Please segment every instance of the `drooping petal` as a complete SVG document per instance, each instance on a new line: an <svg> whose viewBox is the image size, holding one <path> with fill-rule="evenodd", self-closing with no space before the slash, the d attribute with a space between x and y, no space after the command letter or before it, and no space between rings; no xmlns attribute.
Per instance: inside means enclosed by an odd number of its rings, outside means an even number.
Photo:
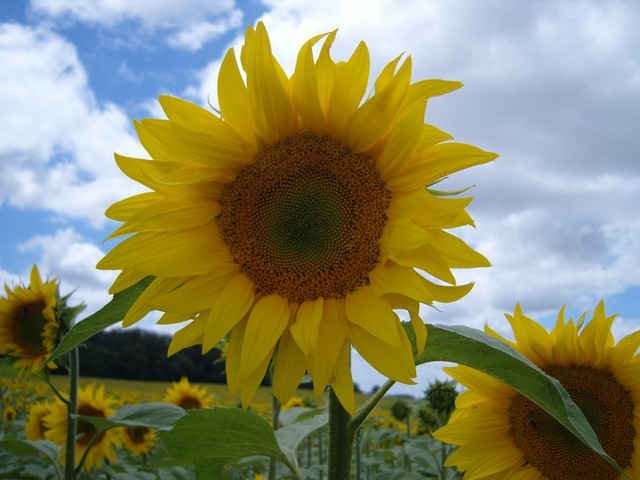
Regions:
<svg viewBox="0 0 640 480"><path fill-rule="evenodd" d="M296 343L289 332L285 332L280 341L278 349L274 371L273 382L273 393L283 404L293 396L304 375L306 367L306 363L305 356Z"/></svg>
<svg viewBox="0 0 640 480"><path fill-rule="evenodd" d="M290 313L288 301L279 295L273 294L259 299L252 309L248 319L242 347L240 377L244 379L254 372L274 348L278 340L289 323Z"/></svg>
<svg viewBox="0 0 640 480"><path fill-rule="evenodd" d="M312 301L307 301L301 304L298 309L295 323L290 327L291 334L301 349L306 355L310 354L315 347L319 342L319 331L320 325L323 319L323 307L324 299L321 297Z"/></svg>
<svg viewBox="0 0 640 480"><path fill-rule="evenodd" d="M392 309L390 304L383 299L370 287L362 287L346 296L345 304L347 317L350 323L356 325L364 330L370 335L391 346L399 346L403 343L402 336L396 327L399 321Z"/></svg>
<svg viewBox="0 0 640 480"><path fill-rule="evenodd" d="M341 404L348 413L352 415L355 413L356 405L355 400L354 387L351 372L350 352L351 350L349 343L347 341L341 349L336 365L334 378L331 385L334 392L338 398Z"/></svg>
<svg viewBox="0 0 640 480"><path fill-rule="evenodd" d="M243 273L237 273L224 287L217 296L211 310L207 323L207 327L204 338L203 345L203 353L207 352L217 345L218 342L239 322L245 317L254 303L255 297L254 287L252 281Z"/></svg>

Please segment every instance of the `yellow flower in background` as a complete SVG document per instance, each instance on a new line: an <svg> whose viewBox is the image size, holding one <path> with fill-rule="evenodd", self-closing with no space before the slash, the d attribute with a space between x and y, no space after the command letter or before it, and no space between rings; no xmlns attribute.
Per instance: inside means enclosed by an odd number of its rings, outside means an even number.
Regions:
<svg viewBox="0 0 640 480"><path fill-rule="evenodd" d="M47 401L35 402L31 407L30 407L25 425L25 432L26 438L33 441L46 439L47 426L44 421L44 417L50 413L51 409L51 404Z"/></svg>
<svg viewBox="0 0 640 480"><path fill-rule="evenodd" d="M129 427L123 428L121 432L122 436L122 445L136 456L144 455L150 452L153 448L155 436L155 431L147 427L140 426L136 427Z"/></svg>
<svg viewBox="0 0 640 480"><path fill-rule="evenodd" d="M32 267L29 287L17 286L13 288L5 285L6 297L0 297L0 355L7 355L16 358L15 367L29 371L34 371L42 367L42 363L55 348L59 327L59 323L56 317L57 292L58 286L54 279L43 283L36 265Z"/></svg>
<svg viewBox="0 0 640 480"><path fill-rule="evenodd" d="M152 190L113 204L105 214L123 223L111 236L130 235L108 253L97 268L123 270L110 289L113 294L150 275L156 277L127 314L122 324L129 327L153 309L164 312L159 324L191 321L174 335L168 354L199 343L206 353L228 334L226 370L229 388L249 404L274 353L276 357L272 388L283 404L293 395L306 370L312 375L316 395L330 384L344 406L353 412L355 401L349 360L351 344L378 371L399 382L412 383L416 374L411 345L393 309L409 310L420 351L426 343L426 329L418 315L419 303L452 302L468 293L473 284L457 286L450 269L487 266L489 261L444 229L474 224L465 209L472 198L449 198L425 188L456 171L493 160L496 155L466 144L445 142L453 137L424 121L427 99L461 88L460 82L433 80L411 82L412 58L394 58L375 80L373 96L363 99L369 80L369 52L362 41L348 60L335 62L329 53L337 32L314 36L300 48L294 74L288 78L273 55L266 29L260 21L256 28L248 27L240 56L243 75L231 48L223 59L218 78L219 116L181 99L161 95L160 102L169 120L146 119L135 123L138 134L152 161L115 155L122 172ZM435 283L416 271L416 267L451 285ZM321 43L319 55L315 59L311 47Z"/></svg>
<svg viewBox="0 0 640 480"><path fill-rule="evenodd" d="M493 377L463 366L444 369L469 389L458 396L455 410L448 424L433 434L438 440L461 446L447 459L447 464L465 472L465 480L481 479L556 480L613 480L624 479L610 465L582 444L560 425L533 403ZM640 478L640 356L635 354L640 344L640 332L629 335L616 344L610 330L615 316L606 316L603 302L599 302L589 324L583 325L584 316L577 321L565 321L563 308L552 331L548 332L540 325L524 315L518 305L513 316L507 315L515 336L515 342L508 341L487 327L487 333L508 344L562 383L589 420L606 451L625 469L630 478Z"/></svg>
<svg viewBox="0 0 640 480"><path fill-rule="evenodd" d="M304 401L301 398L297 397L292 397L282 406L282 410L285 411L291 408L298 407L304 407L305 405Z"/></svg>
<svg viewBox="0 0 640 480"><path fill-rule="evenodd" d="M104 388L91 385L78 390L78 415L84 415L105 418L111 415L114 411L112 407L113 400L104 393ZM100 467L106 459L113 464L117 459L115 448L120 445L120 435L114 428L101 434L88 453L83 470L88 471ZM61 458L64 458L64 452L67 433L67 406L60 401L56 401L51 407L51 412L43 418L47 430L45 434L46 439L62 446ZM89 443L96 433L96 428L88 421L79 419L77 425L77 433L75 457L77 462L79 462Z"/></svg>
<svg viewBox="0 0 640 480"><path fill-rule="evenodd" d="M7 422L11 422L15 420L17 416L17 412L16 411L13 407L9 406L5 406L3 410L2 415L3 421Z"/></svg>
<svg viewBox="0 0 640 480"><path fill-rule="evenodd" d="M179 382L174 382L167 390L163 401L179 406L184 409L194 409L207 408L213 405L213 399L205 388L193 385L189 382L187 378L183 377Z"/></svg>

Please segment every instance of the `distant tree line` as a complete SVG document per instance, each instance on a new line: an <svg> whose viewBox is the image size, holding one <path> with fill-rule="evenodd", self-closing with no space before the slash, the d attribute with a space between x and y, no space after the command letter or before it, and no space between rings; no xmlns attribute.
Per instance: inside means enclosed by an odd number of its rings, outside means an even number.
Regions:
<svg viewBox="0 0 640 480"><path fill-rule="evenodd" d="M167 350L171 339L169 335L160 334L138 329L128 329L126 330L112 330L101 332L89 339L80 351L80 375L85 376L138 380L175 381L186 375L191 381L202 382L225 383L226 379L224 362L218 349L214 349L203 356L199 345L185 349L167 358Z"/></svg>

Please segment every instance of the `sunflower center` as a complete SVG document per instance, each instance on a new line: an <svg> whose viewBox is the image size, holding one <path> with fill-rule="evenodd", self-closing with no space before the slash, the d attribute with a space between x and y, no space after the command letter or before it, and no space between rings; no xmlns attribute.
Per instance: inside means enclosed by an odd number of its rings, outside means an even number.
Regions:
<svg viewBox="0 0 640 480"><path fill-rule="evenodd" d="M93 424L85 420L79 419L77 423L77 443L82 446L86 446L95 435L98 432ZM83 415L104 418L107 417L102 410L93 407L89 405L78 405L78 414ZM104 434L103 431L97 441L99 443Z"/></svg>
<svg viewBox="0 0 640 480"><path fill-rule="evenodd" d="M352 152L334 139L303 132L266 148L257 155L254 163L242 169L234 181L226 185L221 197L221 212L219 220L223 237L234 258L254 283L258 295L278 294L296 303L319 298L342 298L352 291L368 282L368 275L379 259L379 242L387 217L385 213L391 198L371 158Z"/></svg>
<svg viewBox="0 0 640 480"><path fill-rule="evenodd" d="M47 321L42 312L46 304L42 301L36 301L34 302L21 305L16 311L13 326L13 331L15 342L31 355L40 355L47 352L42 340L45 325Z"/></svg>
<svg viewBox="0 0 640 480"><path fill-rule="evenodd" d="M127 427L125 431L126 431L127 435L131 441L135 444L139 444L144 443L145 439L145 435L149 432L149 428L142 426L135 427Z"/></svg>
<svg viewBox="0 0 640 480"><path fill-rule="evenodd" d="M202 408L202 404L200 400L197 398L190 396L183 396L178 403L178 405L182 408L186 410L193 409L197 409Z"/></svg>
<svg viewBox="0 0 640 480"><path fill-rule="evenodd" d="M519 395L513 399L510 409L510 421L515 442L524 455L527 462L534 466L549 480L568 480L572 479L589 480L615 480L620 476L609 464L585 446L555 420L526 398ZM634 406L631 395L609 372L583 366L571 366L569 367L548 367L545 371L559 380L581 409L593 427L604 449L608 453L624 468L630 466L633 454L635 431L633 424Z"/></svg>

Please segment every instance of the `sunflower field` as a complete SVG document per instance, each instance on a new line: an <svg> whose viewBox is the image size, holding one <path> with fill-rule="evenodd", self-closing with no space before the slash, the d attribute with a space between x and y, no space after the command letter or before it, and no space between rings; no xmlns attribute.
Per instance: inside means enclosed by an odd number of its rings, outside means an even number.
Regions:
<svg viewBox="0 0 640 480"><path fill-rule="evenodd" d="M62 292L60 279L44 279L34 264L28 284L7 285L0 301L1 408L0 479L226 479L409 480L421 478L479 480L615 480L640 479L640 331L616 340L611 332L615 315L607 314L602 300L590 314L568 319L563 306L552 329L527 316L518 303L506 317L513 332L507 337L487 325L483 331L467 327L426 323L425 309L459 301L473 288L473 283L458 284L452 270L490 267L488 259L450 231L476 224L467 209L472 200L467 190L443 191L436 183L459 171L494 161L498 154L452 140L453 136L424 121L428 100L461 88L461 82L437 79L412 81L412 58L403 55L393 58L370 83L370 52L361 41L346 59L337 61L330 54L338 31L316 34L299 48L294 72L288 76L274 55L265 25L248 26L240 49L229 48L219 67L216 112L169 95L158 98L166 118L135 121L135 129L149 159L114 154L117 166L142 192L112 203L105 215L120 225L108 236L110 249L95 267L118 272L109 290L112 300L81 320L84 307ZM226 385L195 384L185 378L171 384L80 378L83 344L113 325L131 326L156 311L157 324L174 326L167 356L196 345L205 354L217 347L224 360ZM420 400L385 394L397 383L415 384L418 365L438 361L454 363L443 370L454 380L432 383ZM368 396L356 393L351 360L353 350L388 380Z"/></svg>

